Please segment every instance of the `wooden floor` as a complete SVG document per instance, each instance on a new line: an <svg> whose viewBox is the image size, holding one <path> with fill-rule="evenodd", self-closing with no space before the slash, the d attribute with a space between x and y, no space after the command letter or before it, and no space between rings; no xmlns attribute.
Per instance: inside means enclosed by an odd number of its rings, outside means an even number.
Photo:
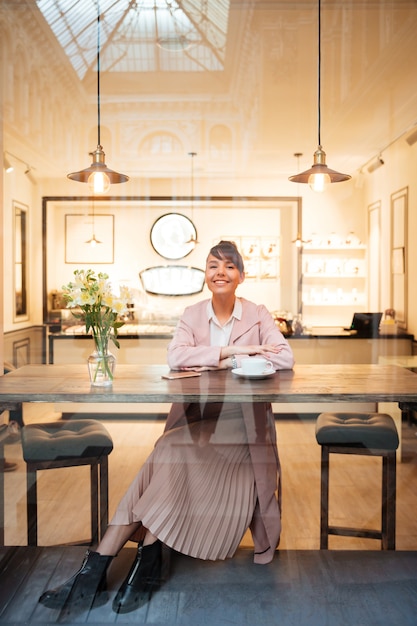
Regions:
<svg viewBox="0 0 417 626"><path fill-rule="evenodd" d="M147 607L126 616L116 616L111 610L111 599L126 573L133 556L133 544L129 544L113 562L109 572L110 598L105 604L81 615L60 615L39 605L37 599L44 589L71 575L78 568L85 548L67 546L88 535L89 523L88 469L84 468L52 470L42 473L39 479L39 543L43 548L26 548L25 495L25 469L19 443L5 446L6 460L18 462L18 470L5 474L6 504L6 546L0 552L0 624L108 623L201 624L249 624L340 625L417 624L417 428L403 424L403 456L397 467L397 551L393 553L380 552L379 541L337 537L330 537L330 551L319 551L319 505L320 449L314 438L314 419L296 419L276 422L283 476L283 530L280 548L273 563L265 567L252 565L251 540L246 536L236 557L228 562L206 563L174 554L169 578ZM378 526L380 515L380 459L339 456L331 461L331 514L334 524ZM110 514L164 427L162 422L137 423L105 421L116 446L110 457ZM26 422L49 420L59 416L32 406L25 418Z"/></svg>
<svg viewBox="0 0 417 626"><path fill-rule="evenodd" d="M111 608L112 600L134 556L134 548L127 548L112 562L108 574L108 593L99 597L91 608L55 610L44 608L36 601L44 589L69 577L82 559L83 549L79 547L20 548L0 550L0 622L3 626L95 623L100 624L173 624L181 626L326 626L415 626L417 611L417 552L280 550L272 563L265 566L254 566L250 549L241 548L233 559L223 562L206 562L175 554L171 557L170 577L153 596L148 604L127 615L116 615Z"/></svg>

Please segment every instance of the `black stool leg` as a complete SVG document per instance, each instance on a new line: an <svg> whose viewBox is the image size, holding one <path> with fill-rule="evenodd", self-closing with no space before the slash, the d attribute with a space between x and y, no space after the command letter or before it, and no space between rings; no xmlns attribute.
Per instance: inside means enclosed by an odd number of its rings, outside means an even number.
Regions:
<svg viewBox="0 0 417 626"><path fill-rule="evenodd" d="M320 549L328 549L328 536L329 522L328 518L329 514L329 449L327 445L322 445L321 462L321 493L320 516Z"/></svg>
<svg viewBox="0 0 417 626"><path fill-rule="evenodd" d="M22 406L21 405L18 409L10 410L9 413L9 422L14 421L21 427L23 428L24 427Z"/></svg>
<svg viewBox="0 0 417 626"><path fill-rule="evenodd" d="M108 456L104 455L100 460L100 483L99 481L100 489L100 532L99 536L101 541L103 537L108 525L108 501L109 497L108 474Z"/></svg>
<svg viewBox="0 0 417 626"><path fill-rule="evenodd" d="M0 546L4 546L5 515L4 502L5 498L4 497L4 447L3 442L0 442Z"/></svg>
<svg viewBox="0 0 417 626"><path fill-rule="evenodd" d="M91 463L90 470L91 509L91 543L94 544L98 542L99 532L99 502L98 479L98 461L96 461Z"/></svg>
<svg viewBox="0 0 417 626"><path fill-rule="evenodd" d="M37 474L36 469L32 469L29 463L27 465L27 536L28 546L37 546Z"/></svg>
<svg viewBox="0 0 417 626"><path fill-rule="evenodd" d="M396 451L386 453L383 457L382 499L382 550L395 550L396 513Z"/></svg>

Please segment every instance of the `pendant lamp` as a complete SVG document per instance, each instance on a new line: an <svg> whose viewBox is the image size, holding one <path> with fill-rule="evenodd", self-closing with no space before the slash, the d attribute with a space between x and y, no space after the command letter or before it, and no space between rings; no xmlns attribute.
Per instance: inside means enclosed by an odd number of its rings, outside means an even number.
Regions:
<svg viewBox="0 0 417 626"><path fill-rule="evenodd" d="M94 247L98 244L102 244L103 242L97 239L95 233L95 210L94 199L92 202L92 234L91 238L86 241L84 242L92 247Z"/></svg>
<svg viewBox="0 0 417 626"><path fill-rule="evenodd" d="M297 238L291 242L298 248L302 248L303 244L312 242L309 240L303 240L302 235L300 229L297 233ZM297 219L299 229L302 223L302 205L300 202L298 210L298 217ZM297 159L298 169L299 171L299 160L303 153L297 152L293 154ZM301 198L300 192L298 188L297 197Z"/></svg>
<svg viewBox="0 0 417 626"><path fill-rule="evenodd" d="M102 194L108 192L111 184L123 183L129 180L128 176L114 171L108 168L105 162L105 154L101 145L100 128L100 33L100 23L101 19L99 3L98 4L97 31L97 129L98 137L96 150L92 153L93 161L89 167L80 171L68 174L67 177L72 180L88 184L92 193L97 194Z"/></svg>
<svg viewBox="0 0 417 626"><path fill-rule="evenodd" d="M194 225L194 158L198 154L195 152L188 153L191 158L191 162L190 183L191 209L191 220ZM193 243L195 247L198 242L199 243L194 235L191 235L191 239L185 243Z"/></svg>
<svg viewBox="0 0 417 626"><path fill-rule="evenodd" d="M327 167L326 162L326 154L323 149L321 143L321 0L318 0L318 147L314 154L314 162L310 169L296 175L289 177L290 182L303 183L308 183L313 191L321 192L325 190L328 184L346 181L350 179L350 175L340 173Z"/></svg>

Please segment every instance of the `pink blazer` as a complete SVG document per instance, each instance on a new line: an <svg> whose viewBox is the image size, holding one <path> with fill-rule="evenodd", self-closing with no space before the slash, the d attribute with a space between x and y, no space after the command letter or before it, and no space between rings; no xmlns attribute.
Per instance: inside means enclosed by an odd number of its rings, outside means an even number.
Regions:
<svg viewBox="0 0 417 626"><path fill-rule="evenodd" d="M210 329L206 311L209 300L204 300L194 305L186 308L177 326L173 339L168 347L168 364L172 370L183 367L218 366L221 348L217 346L210 346ZM242 320L235 319L230 340L230 345L270 344L279 345L283 348L278 354L268 353L268 359L274 363L276 369L292 369L294 362L293 353L288 343L276 326L272 317L264 305L257 305L241 297L242 309ZM237 354L237 362L240 367L240 358Z"/></svg>
<svg viewBox="0 0 417 626"><path fill-rule="evenodd" d="M264 564L272 560L280 539L281 527L280 504L281 500L280 465L276 441L275 424L271 405L267 403L241 404L246 429L256 484L258 498L253 519L250 526L254 543L254 562ZM221 347L210 345L210 336L207 309L208 299L186 308L168 348L168 363L171 369L198 366L218 366ZM293 369L294 359L290 346L276 326L270 314L263 305L257 305L242 298L242 319L234 321L230 344L277 344L282 346L282 350L277 354L268 354L268 358L272 361L277 369ZM186 412L189 404L176 403L172 406L167 418L165 430L187 424ZM210 386L210 372L203 380Z"/></svg>

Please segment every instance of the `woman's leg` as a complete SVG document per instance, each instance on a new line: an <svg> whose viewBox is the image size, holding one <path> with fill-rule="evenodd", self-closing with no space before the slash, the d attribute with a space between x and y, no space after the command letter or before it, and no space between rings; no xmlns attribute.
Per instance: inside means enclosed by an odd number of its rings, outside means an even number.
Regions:
<svg viewBox="0 0 417 626"><path fill-rule="evenodd" d="M128 525L109 525L102 539L96 549L97 552L102 555L116 556L120 550L129 539L135 541L134 536L137 531L141 526L141 522L134 522ZM143 546L149 545L155 542L157 538L145 529L146 533L143 542Z"/></svg>

